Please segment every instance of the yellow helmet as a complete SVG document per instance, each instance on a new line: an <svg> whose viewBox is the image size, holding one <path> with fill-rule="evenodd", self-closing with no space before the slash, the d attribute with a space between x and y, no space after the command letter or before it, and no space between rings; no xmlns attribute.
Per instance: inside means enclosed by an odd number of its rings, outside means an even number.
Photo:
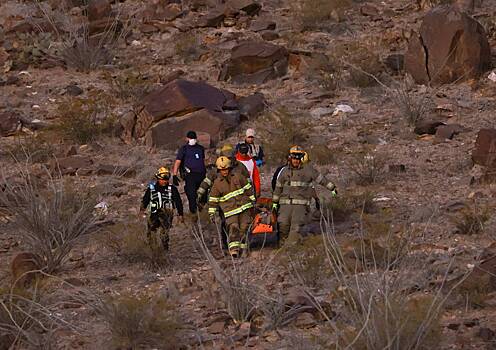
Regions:
<svg viewBox="0 0 496 350"><path fill-rule="evenodd" d="M234 146L232 144L228 143L226 143L219 149L218 154L220 156L224 156L228 157L232 156L234 150Z"/></svg>
<svg viewBox="0 0 496 350"><path fill-rule="evenodd" d="M289 156L290 158L294 158L302 160L304 157L306 153L300 146L296 145L292 147L291 147L289 151Z"/></svg>
<svg viewBox="0 0 496 350"><path fill-rule="evenodd" d="M309 156L307 152L304 152L304 155L302 159L302 163L305 164L309 162L310 160Z"/></svg>
<svg viewBox="0 0 496 350"><path fill-rule="evenodd" d="M216 161L216 165L217 169L222 170L229 169L231 166L231 161L228 157L224 156L220 156Z"/></svg>
<svg viewBox="0 0 496 350"><path fill-rule="evenodd" d="M166 167L160 167L155 175L156 178L159 179L168 180L170 177L170 172L168 168Z"/></svg>

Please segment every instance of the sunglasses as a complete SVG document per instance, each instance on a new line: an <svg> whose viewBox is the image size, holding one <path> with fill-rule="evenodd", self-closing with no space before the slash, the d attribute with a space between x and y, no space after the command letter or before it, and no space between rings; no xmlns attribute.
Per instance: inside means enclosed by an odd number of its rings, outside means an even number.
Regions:
<svg viewBox="0 0 496 350"><path fill-rule="evenodd" d="M304 158L304 154L291 154L290 156L291 158L300 160Z"/></svg>

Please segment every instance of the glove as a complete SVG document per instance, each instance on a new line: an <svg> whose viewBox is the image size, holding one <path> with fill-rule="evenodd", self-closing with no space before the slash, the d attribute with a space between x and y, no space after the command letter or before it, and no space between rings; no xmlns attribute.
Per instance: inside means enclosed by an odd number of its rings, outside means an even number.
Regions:
<svg viewBox="0 0 496 350"><path fill-rule="evenodd" d="M331 196L333 197L337 197L337 193L338 195L337 190L335 187L331 192Z"/></svg>
<svg viewBox="0 0 496 350"><path fill-rule="evenodd" d="M179 186L179 179L177 175L173 175L173 185L175 186Z"/></svg>
<svg viewBox="0 0 496 350"><path fill-rule="evenodd" d="M259 167L262 165L263 165L263 161L261 160L256 160L256 164L258 168Z"/></svg>
<svg viewBox="0 0 496 350"><path fill-rule="evenodd" d="M215 224L215 214L209 214L209 218L211 223Z"/></svg>
<svg viewBox="0 0 496 350"><path fill-rule="evenodd" d="M277 203L273 203L272 206L272 211L273 213L277 213L278 209L278 205Z"/></svg>

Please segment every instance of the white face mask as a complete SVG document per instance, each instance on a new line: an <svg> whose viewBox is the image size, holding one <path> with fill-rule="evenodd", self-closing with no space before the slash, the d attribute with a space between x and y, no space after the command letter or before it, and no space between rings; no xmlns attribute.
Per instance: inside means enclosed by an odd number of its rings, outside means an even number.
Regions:
<svg viewBox="0 0 496 350"><path fill-rule="evenodd" d="M188 142L188 144L192 146L196 145L197 141L196 139L189 139Z"/></svg>

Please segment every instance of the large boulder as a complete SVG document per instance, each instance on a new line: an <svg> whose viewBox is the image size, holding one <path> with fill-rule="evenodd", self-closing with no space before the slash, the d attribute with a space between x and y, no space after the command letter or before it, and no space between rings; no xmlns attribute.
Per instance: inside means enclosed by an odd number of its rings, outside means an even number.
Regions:
<svg viewBox="0 0 496 350"><path fill-rule="evenodd" d="M271 79L285 75L288 67L288 59L289 55L287 50L283 47L265 42L248 41L235 46L232 50L230 59L224 64L219 79L222 80L231 80L235 83L243 83L258 84L263 83Z"/></svg>
<svg viewBox="0 0 496 350"><path fill-rule="evenodd" d="M208 134L213 144L239 123L239 112L238 105L235 99L235 95L228 91L216 88L204 82L193 82L180 79L175 79L161 88L151 93L143 99L141 110L135 119L129 117L122 123L123 129L123 135L129 137L130 133L135 138L140 139L144 138L147 145L151 147L160 147L175 148L178 143L182 143L184 136L188 130L194 130Z"/></svg>
<svg viewBox="0 0 496 350"><path fill-rule="evenodd" d="M494 167L496 164L496 129L481 129L478 133L475 145L475 147L472 152L472 159L474 163L480 165L490 167Z"/></svg>
<svg viewBox="0 0 496 350"><path fill-rule="evenodd" d="M410 40L408 49L405 55L405 69L410 73L417 83L424 84L430 82L437 84L450 83L464 79L477 77L491 67L491 53L486 34L482 25L466 13L461 11L456 6L444 5L435 8L426 14L421 25L419 35L414 33Z"/></svg>

